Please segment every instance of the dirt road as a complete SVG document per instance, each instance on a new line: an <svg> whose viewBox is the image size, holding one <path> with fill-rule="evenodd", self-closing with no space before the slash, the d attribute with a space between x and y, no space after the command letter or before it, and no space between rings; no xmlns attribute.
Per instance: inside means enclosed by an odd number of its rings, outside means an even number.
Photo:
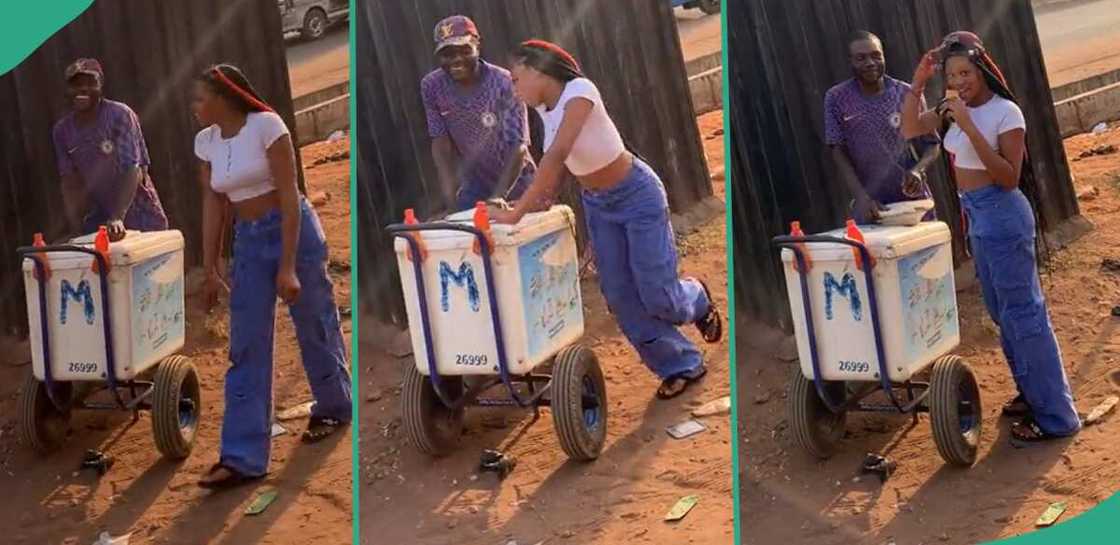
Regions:
<svg viewBox="0 0 1120 545"><path fill-rule="evenodd" d="M1045 62L1051 86L1059 86L1120 68L1120 4L1120 0L1080 0L1047 8L1036 10L1036 19Z"/></svg>
<svg viewBox="0 0 1120 545"><path fill-rule="evenodd" d="M576 544L657 543L731 543L732 535L730 432L727 415L704 419L710 431L679 442L668 437L664 428L687 418L690 408L729 393L727 344L701 345L711 370L705 381L676 400L660 401L653 396L658 381L643 367L609 315L595 281L583 281L587 342L597 354L606 376L610 407L608 441L600 460L589 464L570 463L558 446L548 409L535 424L524 413L492 410L467 412L467 432L457 454L434 461L413 450L404 440L399 411L400 369L414 360L391 358L384 350L385 328L375 332L372 322L363 321L361 351L363 404L361 408L361 529L364 544L393 543L432 545L570 543ZM682 244L684 273L707 279L720 305L726 308L724 220L720 217L709 222ZM498 448L518 457L518 466L504 482L476 471L483 448ZM668 524L661 519L679 497L699 494L701 503L680 523ZM705 141L710 165L723 165L723 142L719 136ZM722 116L718 111L699 120L703 136L722 131ZM723 199L723 181L714 183ZM698 341L694 329L687 328L688 335Z"/></svg>
<svg viewBox="0 0 1120 545"><path fill-rule="evenodd" d="M957 352L972 366L980 381L985 419L981 450L977 466L963 471L945 466L934 448L927 415L912 429L908 417L850 415L843 450L831 460L820 463L794 445L785 421L785 395L789 364L764 356L743 338L737 348L740 370L738 392L741 410L742 526L749 529L749 545L808 543L823 545L947 543L957 545L978 543L1031 531L1036 520L1052 501L1069 502L1066 520L1086 511L1120 488L1120 468L1115 438L1120 421L1115 414L1073 439L1019 451L1008 444L1008 420L999 418L999 407L1013 396L1014 387L998 344L997 331L984 312L977 287L958 294L963 341ZM1102 258L1116 257L1120 236L1120 154L1114 153L1071 162L1079 192L1095 186L1100 195L1082 201L1082 212L1098 229L1055 256L1052 272L1044 278L1044 286L1079 410L1085 414L1119 387L1108 379L1120 366L1120 321L1110 316L1110 309L1120 301L1120 278L1101 271ZM880 453L898 462L898 472L882 485L874 478L855 479L866 452ZM1120 128L1104 135L1075 137L1065 143L1070 157L1102 144L1120 145Z"/></svg>
<svg viewBox="0 0 1120 545"><path fill-rule="evenodd" d="M326 34L319 40L312 42L305 42L295 38L289 39L287 43L287 54L289 74L293 97L298 97L330 86L348 80L350 67L348 22L342 21L328 29Z"/></svg>
<svg viewBox="0 0 1120 545"><path fill-rule="evenodd" d="M231 544L349 543L352 535L352 446L348 431L311 447L302 445L298 438L305 422L288 422L291 433L273 440L271 476L259 485L211 494L193 484L216 460L222 410L223 375L226 368L228 317L222 309L207 317L194 300L188 300L188 341L186 350L202 376L204 414L193 456L178 464L162 461L154 447L148 414L132 425L127 415L105 413L79 414L72 421L74 432L63 450L41 459L15 439L18 390L31 366L0 363L0 487L6 504L0 515L1 543L32 545L89 545L103 529L115 536L132 532L131 545L163 544L172 545ZM331 244L331 269L339 305L350 306L349 171L348 142L316 144L302 150L310 193L329 192L332 198L318 208ZM280 324L276 344L275 404L281 409L310 399L291 325L285 308L277 308ZM104 477L78 470L85 449L97 448L116 458L116 463ZM254 518L241 514L260 486L272 485L280 489L278 500L263 514ZM341 159L314 166L316 160L330 156ZM15 361L30 361L26 352ZM348 318L343 328L349 334Z"/></svg>

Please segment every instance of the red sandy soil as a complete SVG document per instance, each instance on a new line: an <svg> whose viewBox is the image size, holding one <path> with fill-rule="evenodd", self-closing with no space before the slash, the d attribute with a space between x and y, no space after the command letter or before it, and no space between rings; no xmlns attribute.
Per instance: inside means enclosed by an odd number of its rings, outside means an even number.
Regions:
<svg viewBox="0 0 1120 545"><path fill-rule="evenodd" d="M984 435L977 465L965 470L947 467L936 452L926 414L915 428L904 416L849 415L848 435L839 455L820 463L796 446L786 423L786 393L789 365L768 355L775 339L748 339L749 326L742 325L738 348L742 509L741 524L746 545L793 544L974 544L1034 531L1035 521L1051 502L1068 501L1065 521L1093 507L1120 487L1116 434L1120 421L1115 413L1071 439L1019 451L1009 444L1008 419L1000 419L999 408L1014 395L1014 387L998 344L997 330L984 311L977 285L958 294L962 339L958 352L979 376L985 417ZM1079 411L1086 413L1118 389L1108 377L1120 367L1120 323L1109 311L1120 299L1117 277L1101 270L1102 258L1116 257L1120 238L1120 154L1114 153L1077 160L1082 151L1106 144L1120 145L1120 129L1101 135L1083 135L1065 141L1078 193L1095 188L1100 194L1081 200L1082 214L1096 225L1096 229L1055 255L1051 274L1044 276L1044 287ZM863 456L869 452L882 454L898 462L898 472L883 485L873 475L856 479Z"/></svg>
<svg viewBox="0 0 1120 545"><path fill-rule="evenodd" d="M395 359L384 350L393 332L364 320L360 347L362 372L360 521L363 545L386 543L433 544L516 544L731 543L733 523L730 429L728 415L704 418L709 431L682 441L671 440L664 428L688 418L691 408L729 394L728 344L703 345L693 328L685 328L690 337L701 343L710 371L704 382L673 401L660 401L653 396L658 383L645 369L610 317L594 280L583 281L587 334L583 341L595 351L606 375L610 407L608 441L599 460L586 464L569 462L557 443L548 408L534 424L530 414L513 410L474 410L467 413L467 432L457 452L444 459L432 460L407 445L401 429L399 387L402 367L414 364L412 358ZM682 242L683 273L705 278L722 308L726 308L725 222L722 215L708 222ZM717 111L698 120L712 170L721 173L723 160L722 113ZM515 456L519 462L510 476L500 483L494 474L478 474L479 455L483 448L497 448ZM700 502L681 523L669 524L661 519L680 497L699 494ZM715 176L716 196L723 199L723 176Z"/></svg>
<svg viewBox="0 0 1120 545"><path fill-rule="evenodd" d="M194 484L217 458L221 418L223 379L228 363L228 318L224 304L207 317L195 299L188 299L188 342L184 351L198 368L203 388L204 412L194 453L180 464L163 461L153 445L149 415L145 414L133 425L127 413L78 413L72 421L73 433L63 450L43 459L17 440L16 427L18 391L30 369L27 347L0 362L0 487L7 505L0 513L4 544L90 544L103 529L115 536L132 532L131 544L230 544L349 543L352 537L352 449L349 431L316 445L305 446L297 439L305 424L299 420L285 423L291 433L274 439L270 475L264 482L225 492L209 493ZM339 305L350 307L349 167L347 142L313 144L302 151L309 191L315 198L329 192L330 199L317 206L331 245L331 269ZM276 346L275 402L279 410L311 399L287 310L281 306ZM90 470L78 470L84 451L95 447L116 458L115 466L100 479ZM261 486L277 486L280 495L264 514L254 517L243 515L244 509ZM335 161L312 167L314 160L335 154ZM342 326L349 336L349 319Z"/></svg>

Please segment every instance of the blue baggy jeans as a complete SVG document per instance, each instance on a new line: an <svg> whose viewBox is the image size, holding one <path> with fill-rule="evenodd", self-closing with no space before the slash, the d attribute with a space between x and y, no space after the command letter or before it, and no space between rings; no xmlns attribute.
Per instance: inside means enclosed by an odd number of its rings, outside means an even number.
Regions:
<svg viewBox="0 0 1120 545"><path fill-rule="evenodd" d="M1076 433L1081 426L1039 281L1035 248L1035 219L1028 199L1017 189L1008 191L993 185L960 194L961 202L969 221L970 228L969 237L985 304L992 319L1000 328L1002 348L1019 392L1023 395L1041 429L1048 434L1062 436Z"/></svg>
<svg viewBox="0 0 1120 545"><path fill-rule="evenodd" d="M272 408L273 348L277 294L276 280L282 251L281 214L276 210L257 220L236 222L231 270L230 323L230 362L225 383L225 410L221 439L221 463L245 475L266 474L270 456ZM294 326L303 364L314 400L312 416L331 417L347 423L351 420L351 381L348 369L347 352L341 329L331 281L327 271L327 249L325 236L317 215L305 199L301 199L301 229L298 243L296 273L301 285L299 297L289 309Z"/></svg>
<svg viewBox="0 0 1120 545"><path fill-rule="evenodd" d="M635 159L633 168L624 180L603 191L582 191L582 201L600 280L601 290L622 331L649 369L663 379L683 374L688 375L698 372L703 365L701 352L680 330L678 326L695 322L707 313L711 304L701 284L694 279L682 280L678 275L678 258L665 189L656 173L642 161Z"/></svg>

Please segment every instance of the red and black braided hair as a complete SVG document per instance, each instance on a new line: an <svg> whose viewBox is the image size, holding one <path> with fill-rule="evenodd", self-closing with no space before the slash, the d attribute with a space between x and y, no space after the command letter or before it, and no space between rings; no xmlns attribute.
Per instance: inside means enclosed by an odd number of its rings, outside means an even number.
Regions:
<svg viewBox="0 0 1120 545"><path fill-rule="evenodd" d="M522 42L512 54L514 62L533 68L542 73L563 82L567 82L584 76L579 64L571 54L557 44L547 41L534 39Z"/></svg>
<svg viewBox="0 0 1120 545"><path fill-rule="evenodd" d="M983 44L979 36L969 32L959 31L947 35L938 50L944 76L945 67L948 59L954 57L966 58L972 64L977 67L988 86L995 94L1018 105L1018 100L1012 91L1003 73ZM1046 241L1045 234L1049 228L1044 215L1039 212L1042 202L1042 193L1025 145L1023 162L1020 174L1019 188L1029 200L1035 217L1036 231L1036 248L1039 264L1044 266L1049 264L1050 258L1049 246ZM942 142L948 127L947 122L941 130ZM954 169L948 168L951 177Z"/></svg>
<svg viewBox="0 0 1120 545"><path fill-rule="evenodd" d="M242 113L263 112L274 112L273 108L264 101L241 70L235 66L228 64L219 64L208 68L197 78L209 86L212 92L225 99Z"/></svg>

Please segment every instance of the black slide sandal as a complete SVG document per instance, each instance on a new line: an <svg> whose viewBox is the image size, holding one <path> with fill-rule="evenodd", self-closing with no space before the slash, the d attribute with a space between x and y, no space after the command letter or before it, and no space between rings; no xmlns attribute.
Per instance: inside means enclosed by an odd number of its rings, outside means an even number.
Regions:
<svg viewBox="0 0 1120 545"><path fill-rule="evenodd" d="M302 433L301 440L305 443L310 444L318 442L328 437L343 427L345 423L338 419L327 417L310 417L307 429Z"/></svg>
<svg viewBox="0 0 1120 545"><path fill-rule="evenodd" d="M1013 424L1010 429L1011 437L1010 441L1013 446L1017 448L1022 448L1039 445L1057 440L1066 438L1066 436L1061 436L1049 434L1042 430L1037 423L1032 417L1026 417L1020 421Z"/></svg>
<svg viewBox="0 0 1120 545"><path fill-rule="evenodd" d="M684 393L693 384L699 381L706 376L707 372L706 367L702 366L692 374L687 372L674 375L663 380L657 391L657 396L659 399L666 400L674 398Z"/></svg>
<svg viewBox="0 0 1120 545"><path fill-rule="evenodd" d="M722 318L709 289L703 281L697 280L703 288L709 303L709 312L694 323L703 338L708 343L714 343L719 342L722 338Z"/></svg>
<svg viewBox="0 0 1120 545"><path fill-rule="evenodd" d="M224 469L228 474L226 477L215 481L207 481L199 480L197 484L201 488L211 490L221 490L233 488L240 485L259 480L264 478L264 475L256 476L245 475L238 471L220 462L213 465L207 472L208 477L220 469Z"/></svg>

